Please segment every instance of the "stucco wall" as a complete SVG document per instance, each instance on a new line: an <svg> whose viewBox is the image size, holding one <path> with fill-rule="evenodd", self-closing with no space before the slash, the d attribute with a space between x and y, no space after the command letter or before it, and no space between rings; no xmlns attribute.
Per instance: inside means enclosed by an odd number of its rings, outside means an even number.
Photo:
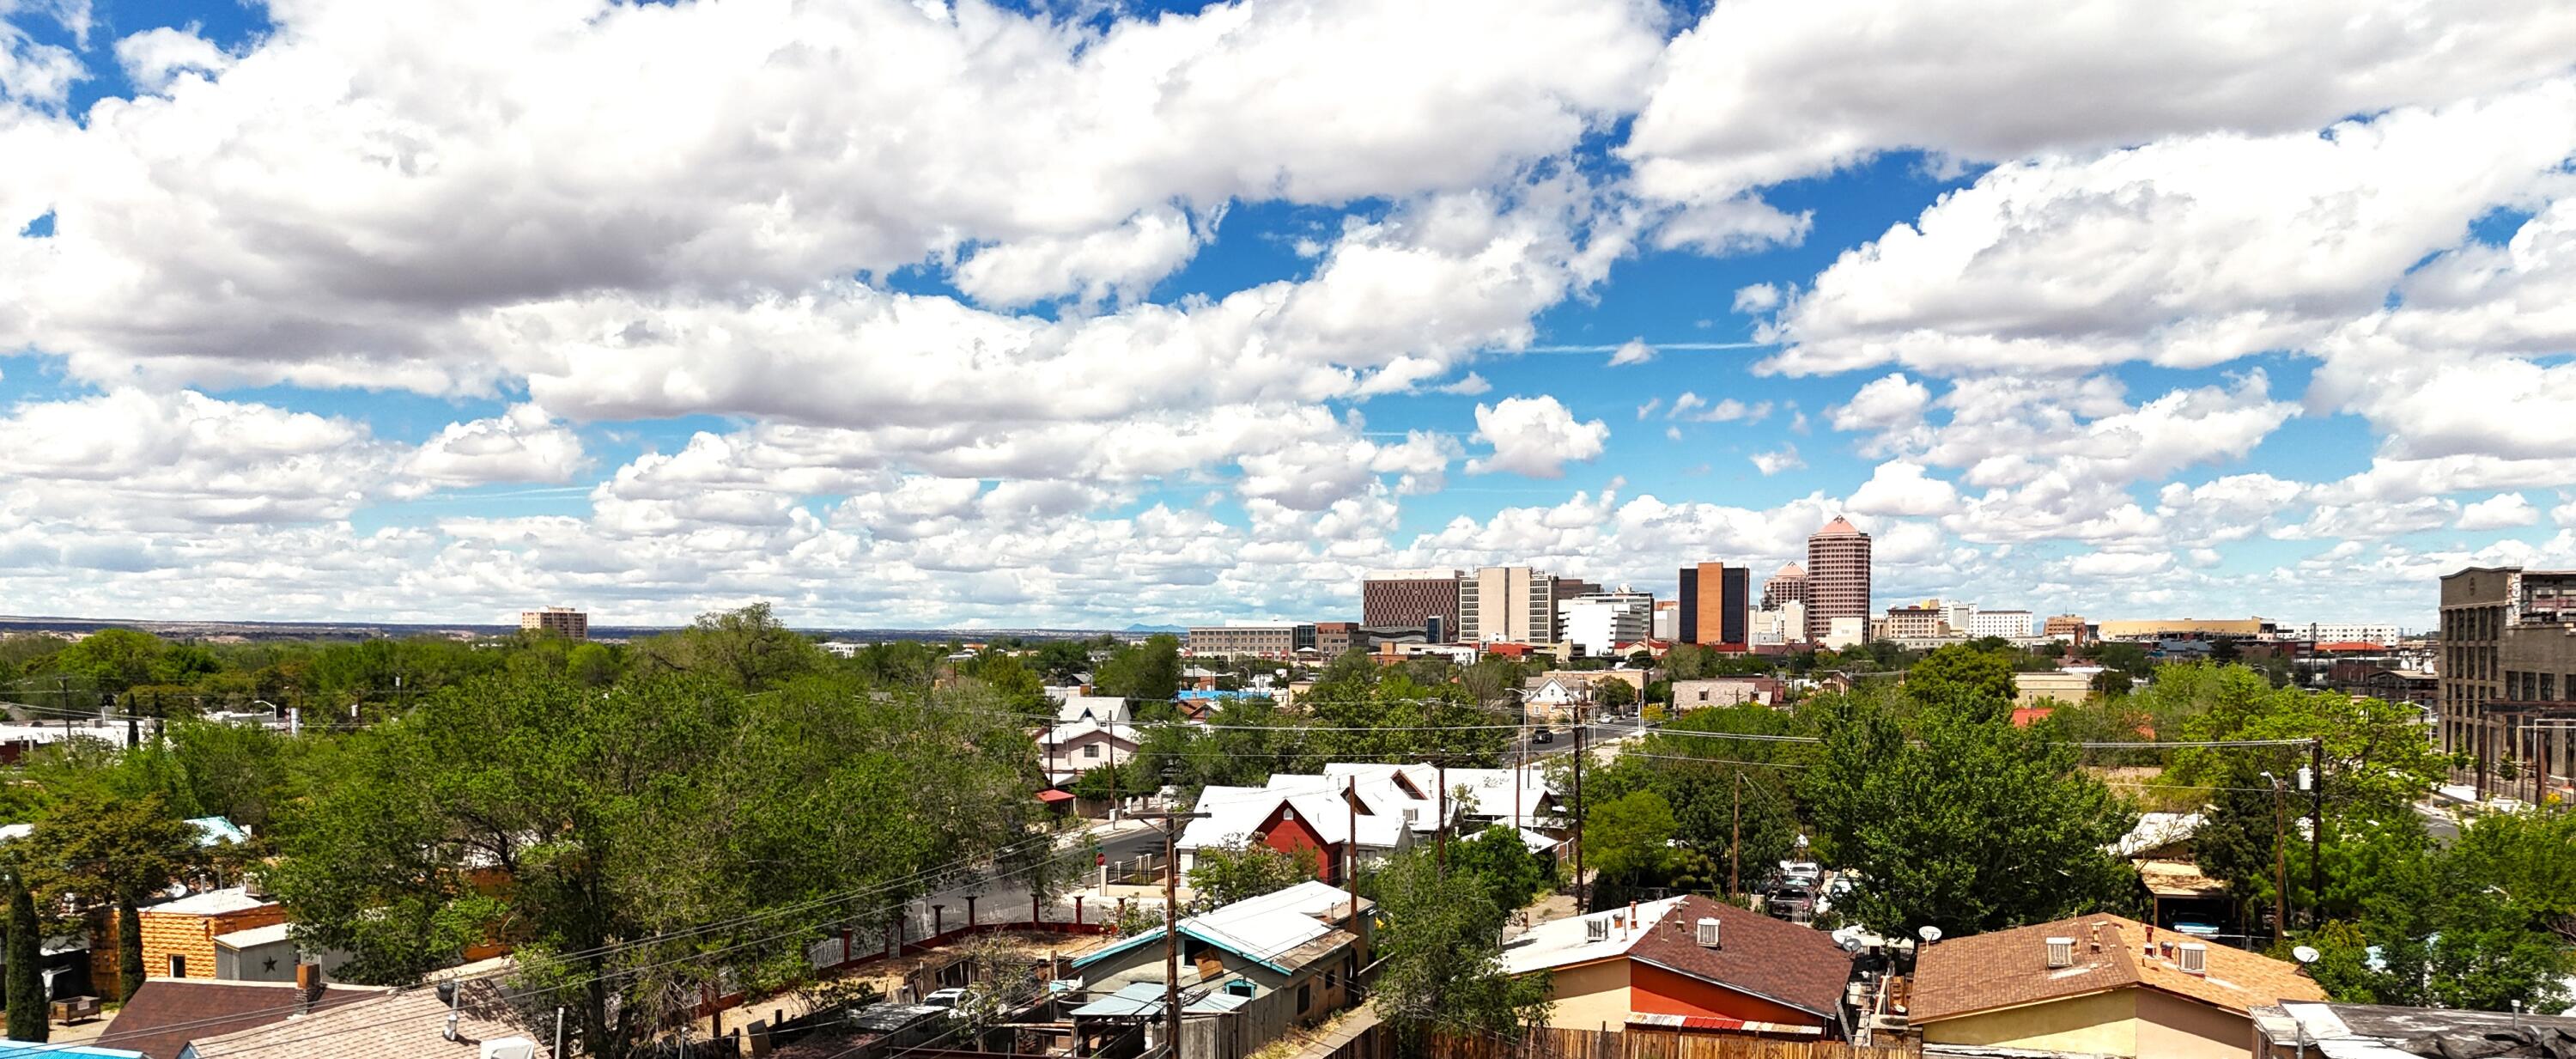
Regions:
<svg viewBox="0 0 2576 1059"><path fill-rule="evenodd" d="M1920 1024L1925 1043L2017 1048L2119 1056L2139 1057L2136 991L2126 989Z"/></svg>
<svg viewBox="0 0 2576 1059"><path fill-rule="evenodd" d="M1563 1028L1596 1030L1606 1027L1616 1029L1624 1025L1630 1010L1630 963L1622 958L1584 966L1556 969L1551 978L1553 1006L1548 1025Z"/></svg>
<svg viewBox="0 0 2576 1059"><path fill-rule="evenodd" d="M1629 1003L1632 1011L1681 1015L1714 1016L1799 1025L1826 1025L1826 1021L1806 1012L1648 964L1631 963Z"/></svg>
<svg viewBox="0 0 2576 1059"><path fill-rule="evenodd" d="M2250 1059L2253 1034L2251 1018L2163 993L2142 990L2138 1004L2139 1015L2138 1038L2142 1056L2182 1059Z"/></svg>

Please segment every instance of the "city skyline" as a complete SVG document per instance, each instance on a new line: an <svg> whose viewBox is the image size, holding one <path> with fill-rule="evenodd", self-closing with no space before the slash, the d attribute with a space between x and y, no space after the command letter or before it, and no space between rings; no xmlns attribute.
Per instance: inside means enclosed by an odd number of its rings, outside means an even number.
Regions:
<svg viewBox="0 0 2576 1059"><path fill-rule="evenodd" d="M2543 5L2451 13L2431 58L2401 13L2319 4L2122 25L2041 5L1901 6L1866 38L1805 4L1747 0L1696 13L1643 3L1184 5L1104 11L861 2L827 9L493 4L479 17L369 5L59 0L0 6L0 158L1 260L0 420L0 611L73 617L510 623L525 608L565 603L613 625L660 625L758 600L801 627L1084 627L1358 618L1368 570L1518 566L1671 596L1675 571L1708 560L1767 573L1807 559L1806 534L1845 514L1874 537L1872 611L1934 596L2047 614L2435 625L2438 576L2470 566L2576 567L2576 325L2576 198L2564 176L2576 143L2576 17ZM2219 68L2260 70L2260 83L2207 91Z"/></svg>

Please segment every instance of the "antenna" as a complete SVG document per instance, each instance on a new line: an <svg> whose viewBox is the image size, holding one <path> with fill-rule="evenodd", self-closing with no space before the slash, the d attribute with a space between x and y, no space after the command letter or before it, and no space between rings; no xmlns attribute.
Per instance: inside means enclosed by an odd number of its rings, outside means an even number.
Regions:
<svg viewBox="0 0 2576 1059"><path fill-rule="evenodd" d="M2301 944L2293 949L2293 956L2300 963L2304 965L2315 963L2322 955L2316 948Z"/></svg>

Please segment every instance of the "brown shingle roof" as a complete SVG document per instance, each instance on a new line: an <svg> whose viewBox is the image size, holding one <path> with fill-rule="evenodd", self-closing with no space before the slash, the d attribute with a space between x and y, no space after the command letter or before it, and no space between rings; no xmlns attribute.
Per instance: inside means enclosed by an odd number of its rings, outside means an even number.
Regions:
<svg viewBox="0 0 2576 1059"><path fill-rule="evenodd" d="M316 1014L220 1036L195 1038L195 1052L202 1059L253 1057L260 1059L472 1059L479 1055L481 1041L516 1036L538 1039L538 1055L547 1055L544 1041L508 1022L508 1006L491 982L478 979L463 982L457 1038L450 1042L441 1036L449 1009L429 986L392 992Z"/></svg>
<svg viewBox="0 0 2576 1059"><path fill-rule="evenodd" d="M297 990L292 982L248 982L150 978L129 999L98 1040L104 1046L139 1052L154 1059L174 1059L190 1040L246 1030L286 1020L295 1013ZM380 988L327 985L313 1008L318 1011L384 993Z"/></svg>
<svg viewBox="0 0 2576 1059"><path fill-rule="evenodd" d="M1829 1018L1834 1014L1850 976L1852 959L1826 933L1693 894L1664 915L1628 948L1628 956ZM1721 948L1706 949L1697 944L1697 922L1704 917L1719 920Z"/></svg>
<svg viewBox="0 0 2576 1059"><path fill-rule="evenodd" d="M2238 1013L2285 1000L2324 1000L2326 994L2294 965L2218 944L2207 947L2206 975L2185 974L2174 962L2174 946L2196 939L2117 916L2093 915L1938 942L1923 949L1917 960L1909 1016L1917 1024L1956 1016L2134 986L2149 987ZM2074 963L2068 968L2048 968L2045 941L2052 936L2075 940Z"/></svg>

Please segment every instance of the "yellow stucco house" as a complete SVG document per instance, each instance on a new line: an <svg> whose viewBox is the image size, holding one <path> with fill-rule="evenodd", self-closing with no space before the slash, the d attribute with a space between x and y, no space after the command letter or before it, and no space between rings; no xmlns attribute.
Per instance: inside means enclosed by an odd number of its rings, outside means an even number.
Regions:
<svg viewBox="0 0 2576 1059"><path fill-rule="evenodd" d="M2322 1001L2326 994L2295 965L2110 915L2096 915L1938 942L1920 951L1906 1014L1933 1056L1945 1045L1963 1049L2011 1049L2028 1053L2168 1059L2250 1059L2254 1045L2253 1009L2291 1001Z"/></svg>

